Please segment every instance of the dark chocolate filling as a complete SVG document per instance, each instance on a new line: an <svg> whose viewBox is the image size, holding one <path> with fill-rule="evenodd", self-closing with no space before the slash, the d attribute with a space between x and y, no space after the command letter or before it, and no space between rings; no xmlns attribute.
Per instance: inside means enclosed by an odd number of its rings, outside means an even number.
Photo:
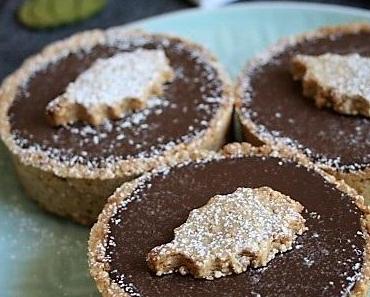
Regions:
<svg viewBox="0 0 370 297"><path fill-rule="evenodd" d="M136 198L124 208L120 208L110 221L110 243L107 247L106 255L110 260L110 277L132 296L139 292L143 296L232 296L236 297L249 296L315 296L349 296L362 270L365 240L361 234L361 211L349 196L336 189L333 185L328 183L317 173L291 163L282 163L278 159L270 158L264 159L252 157L213 161L203 164L192 164L171 170L169 174L158 174L145 183L132 197ZM190 276L175 274L159 277L150 272L145 261L147 253L154 247L173 240L173 229L184 223L190 211L203 205L214 195L231 193L238 187L259 187L268 186L283 193L300 202L307 210L304 214L309 230L297 239L293 250L279 255L269 263L267 267L260 269L250 269L240 275L234 275L211 281L194 279Z"/></svg>
<svg viewBox="0 0 370 297"><path fill-rule="evenodd" d="M363 56L370 56L370 33L363 32L358 34L348 34L336 35L332 38L322 38L311 40L307 40L296 45L288 47L284 52L274 57L270 62L256 70L251 76L252 98L250 102L245 100L241 105L246 109L252 121L258 125L263 125L267 131L276 131L283 137L287 137L297 142L310 151L314 159L329 159L334 160L339 157L338 165L365 165L370 163L370 119L359 116L348 116L340 114L330 109L319 109L314 105L314 101L303 96L301 82L294 82L289 71L290 59L296 54L302 54L317 55L327 53L336 53L341 54L358 53Z"/></svg>
<svg viewBox="0 0 370 297"><path fill-rule="evenodd" d="M137 45L135 41L118 46L106 46L100 45L87 52L73 53L33 75L25 87L19 91L9 111L11 130L17 139L20 146L25 148L35 145L41 146L45 151L51 154L57 149L58 153L56 157L67 159L73 156L80 156L81 162L94 160L101 164L103 160L111 157L124 158L141 154L149 155L157 151L163 151L166 144L190 141L194 136L204 131L220 106L220 100L208 98L218 98L223 95L223 84L218 75L217 70L206 61L197 57L196 51L176 38L168 40L162 37L154 36ZM62 127L56 128L49 125L45 113L47 103L63 92L68 84L87 68L98 58L108 57L120 51L129 51L139 47L150 48L164 48L172 66L177 74L175 80L167 86L162 99L168 100L168 104L158 107L154 107L144 112L128 115L122 119L94 129L82 123L77 123L67 128Z"/></svg>

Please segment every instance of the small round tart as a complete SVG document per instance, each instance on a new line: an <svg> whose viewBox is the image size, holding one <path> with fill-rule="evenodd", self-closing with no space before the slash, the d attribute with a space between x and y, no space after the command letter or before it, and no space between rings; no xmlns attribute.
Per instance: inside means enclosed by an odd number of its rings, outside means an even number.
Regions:
<svg viewBox="0 0 370 297"><path fill-rule="evenodd" d="M89 243L89 256L90 270L103 296L281 296L323 296L323 291L325 296L365 296L368 284L368 253L369 249L368 218L368 209L363 203L363 198L345 184L336 182L334 178L309 163L303 164L283 157L279 158L265 147L252 149L249 144L232 144L225 147L223 153L193 154L186 162L176 162L169 168L163 168L125 184L112 195L91 232ZM152 248L170 241L173 237L173 230L185 222L190 211L206 204L211 197L231 193L240 187L258 188L265 186L269 187L302 204L305 209L302 214L306 222L307 231L297 238L292 250L278 255L264 267L258 269L248 268L246 272L232 275L211 281L196 279L189 275L183 276L177 273L159 277L150 271L146 262L146 256Z"/></svg>
<svg viewBox="0 0 370 297"><path fill-rule="evenodd" d="M158 34L149 34L139 31L128 31L124 28L116 27L105 31L97 30L80 33L65 40L51 44L40 53L26 61L20 69L6 79L2 86L0 96L0 130L2 138L12 154L21 180L30 196L35 199L46 209L60 215L69 217L80 223L89 224L94 223L107 198L122 182L130 180L160 164L164 156L169 156L181 150L206 149L217 149L224 143L231 117L233 102L229 80L214 57L205 49L197 45L179 38ZM57 97L66 92L66 88L100 60L141 50L163 51L175 77L163 85L163 93L149 97L143 109L127 113L121 118L114 120L108 120L97 126L81 121L62 126L54 126L49 123L46 111L48 104ZM140 71L146 66L139 64Z"/></svg>
<svg viewBox="0 0 370 297"><path fill-rule="evenodd" d="M242 124L239 130L243 139L255 145L268 144L278 148L290 149L295 153L301 153L338 178L344 180L366 198L370 199L370 119L362 116L350 116L342 114L328 108L318 108L312 99L303 96L302 81L295 81L290 71L292 58L298 54L311 55L315 56L328 53L341 55L358 54L364 57L370 56L370 24L352 24L343 26L323 28L317 31L296 36L283 40L250 62L240 76L237 87L237 106L238 124Z"/></svg>

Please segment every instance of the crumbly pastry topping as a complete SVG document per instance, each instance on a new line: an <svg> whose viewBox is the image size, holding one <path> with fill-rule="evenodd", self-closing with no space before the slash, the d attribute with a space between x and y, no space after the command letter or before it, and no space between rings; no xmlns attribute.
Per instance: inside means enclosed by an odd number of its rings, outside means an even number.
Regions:
<svg viewBox="0 0 370 297"><path fill-rule="evenodd" d="M64 125L75 122L80 120L88 122L94 125L98 125L107 119L117 119L122 117L126 112L143 108L145 105L148 97L162 94L162 85L174 77L173 71L163 50L154 50L138 49L132 52L120 53L106 59L99 59L88 69L77 77L78 78L67 86L65 93L51 101L46 108L51 121L55 125Z"/></svg>
<svg viewBox="0 0 370 297"><path fill-rule="evenodd" d="M305 96L314 98L317 107L331 107L338 112L346 114L356 115L359 114L370 117L370 58L362 57L358 54L342 55L328 53L318 56L298 55L292 59L292 73L295 79L303 81L303 91Z"/></svg>
<svg viewBox="0 0 370 297"><path fill-rule="evenodd" d="M156 247L149 252L147 260L149 266L158 276L178 271L182 274L190 273L197 278L205 278L210 280L234 273L241 273L251 266L255 268L265 266L279 252L284 252L292 248L292 244L296 237L305 231L305 220L300 214L303 210L303 206L289 197L267 187L258 188L238 188L235 192L225 195L219 195L212 197L206 205L191 212L186 222L174 231L174 240L169 243Z"/></svg>

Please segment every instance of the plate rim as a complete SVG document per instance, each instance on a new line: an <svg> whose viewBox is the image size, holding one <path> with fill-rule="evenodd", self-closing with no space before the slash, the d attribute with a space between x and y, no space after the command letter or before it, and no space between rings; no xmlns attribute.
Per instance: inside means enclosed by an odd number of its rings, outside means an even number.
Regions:
<svg viewBox="0 0 370 297"><path fill-rule="evenodd" d="M266 9L289 10L303 10L310 11L338 13L344 15L351 15L361 17L370 18L370 10L363 8L337 4L300 2L296 1L261 1L259 2L251 2L235 3L219 7L208 8L194 7L186 8L171 12L167 12L157 15L145 18L125 24L116 26L114 27L124 27L129 28L143 25L148 22L163 20L167 18L186 17L190 17L201 14L208 14L213 12L228 11L231 13L236 10L245 9L259 9L263 10Z"/></svg>

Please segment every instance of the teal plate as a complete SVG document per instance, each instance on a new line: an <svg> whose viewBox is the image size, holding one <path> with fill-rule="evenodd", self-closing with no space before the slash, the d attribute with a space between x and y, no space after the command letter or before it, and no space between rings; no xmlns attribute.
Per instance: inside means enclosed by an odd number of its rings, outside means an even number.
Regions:
<svg viewBox="0 0 370 297"><path fill-rule="evenodd" d="M39 296L99 296L93 282L89 276L87 262L87 242L89 230L45 213L26 197L17 180L9 156L4 147L0 145L0 295L6 297ZM154 32L167 32L189 38L208 47L218 56L232 76L235 77L243 64L270 44L283 36L313 29L320 26L357 21L370 21L370 13L364 10L335 6L292 3L266 2L262 3L242 4L212 10L202 10L194 9L161 16L134 23L130 25Z"/></svg>

